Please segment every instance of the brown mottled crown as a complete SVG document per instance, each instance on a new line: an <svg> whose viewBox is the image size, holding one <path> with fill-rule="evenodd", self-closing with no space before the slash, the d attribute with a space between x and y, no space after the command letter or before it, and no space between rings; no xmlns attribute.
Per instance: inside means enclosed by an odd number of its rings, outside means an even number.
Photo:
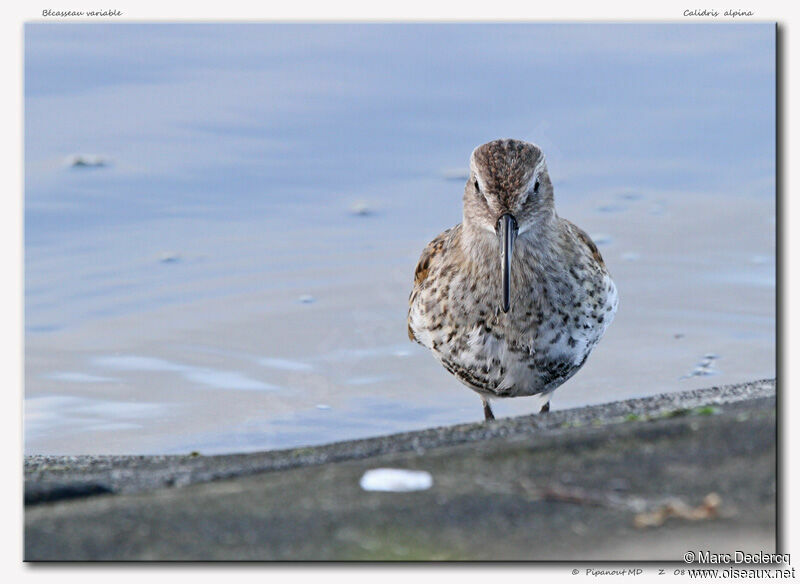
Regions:
<svg viewBox="0 0 800 584"><path fill-rule="evenodd" d="M542 152L536 145L519 140L509 139L501 139L492 141L482 145L475 149L472 155L473 162L479 171L486 190L493 193L515 193L527 187L532 177L533 172L542 156Z"/></svg>

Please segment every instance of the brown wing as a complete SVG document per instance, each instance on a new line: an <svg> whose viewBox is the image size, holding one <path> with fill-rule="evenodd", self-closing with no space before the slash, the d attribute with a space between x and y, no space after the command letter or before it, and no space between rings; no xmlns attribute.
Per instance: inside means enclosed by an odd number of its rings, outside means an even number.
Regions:
<svg viewBox="0 0 800 584"><path fill-rule="evenodd" d="M442 250L449 235L452 230L452 228L442 233L429 243L425 248L422 253L415 269L414 280L414 285L409 300L409 307L412 305L415 299L428 275L433 260ZM410 324L410 319L408 322L408 336L411 341L417 341Z"/></svg>
<svg viewBox="0 0 800 584"><path fill-rule="evenodd" d="M605 267L604 261L595 243L591 239L586 232L574 224L566 220L564 220L571 228L579 240L584 244L591 254L594 259L603 267Z"/></svg>

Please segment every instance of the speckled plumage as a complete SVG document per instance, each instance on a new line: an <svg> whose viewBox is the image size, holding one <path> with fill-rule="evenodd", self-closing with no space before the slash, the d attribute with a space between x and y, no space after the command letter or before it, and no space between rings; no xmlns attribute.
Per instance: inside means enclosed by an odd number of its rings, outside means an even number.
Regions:
<svg viewBox="0 0 800 584"><path fill-rule="evenodd" d="M429 348L447 370L483 397L487 418L492 417L487 398L543 394L549 404L549 394L578 371L614 317L617 307L617 292L596 246L581 228L557 216L553 202L553 191L543 154L537 146L517 140L497 140L476 148L472 155L470 176L464 192L464 221L441 234L426 246L417 265L408 316L409 337ZM501 243L495 230L499 216L513 213L519 228L510 263L511 302L508 313L501 311Z"/></svg>

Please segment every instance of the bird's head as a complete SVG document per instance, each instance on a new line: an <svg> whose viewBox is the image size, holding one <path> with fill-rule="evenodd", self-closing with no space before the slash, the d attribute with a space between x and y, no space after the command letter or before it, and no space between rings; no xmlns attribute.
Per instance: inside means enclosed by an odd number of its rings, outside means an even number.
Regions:
<svg viewBox="0 0 800 584"><path fill-rule="evenodd" d="M502 310L508 312L510 305L511 260L516 236L535 237L555 216L552 184L549 177L543 152L534 144L512 139L500 139L481 145L473 151L470 160L470 175L465 188L464 199L464 224L498 238L502 264L503 293Z"/></svg>

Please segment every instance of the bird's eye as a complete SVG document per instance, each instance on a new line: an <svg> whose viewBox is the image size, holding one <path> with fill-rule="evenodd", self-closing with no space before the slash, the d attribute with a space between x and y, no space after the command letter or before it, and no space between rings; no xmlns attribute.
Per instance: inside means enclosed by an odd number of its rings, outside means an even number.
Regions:
<svg viewBox="0 0 800 584"><path fill-rule="evenodd" d="M480 192L480 188L477 179L474 182L474 186L477 192Z"/></svg>
<svg viewBox="0 0 800 584"><path fill-rule="evenodd" d="M534 186L533 190L534 194L538 194L540 184L538 180L537 180L534 185Z"/></svg>

